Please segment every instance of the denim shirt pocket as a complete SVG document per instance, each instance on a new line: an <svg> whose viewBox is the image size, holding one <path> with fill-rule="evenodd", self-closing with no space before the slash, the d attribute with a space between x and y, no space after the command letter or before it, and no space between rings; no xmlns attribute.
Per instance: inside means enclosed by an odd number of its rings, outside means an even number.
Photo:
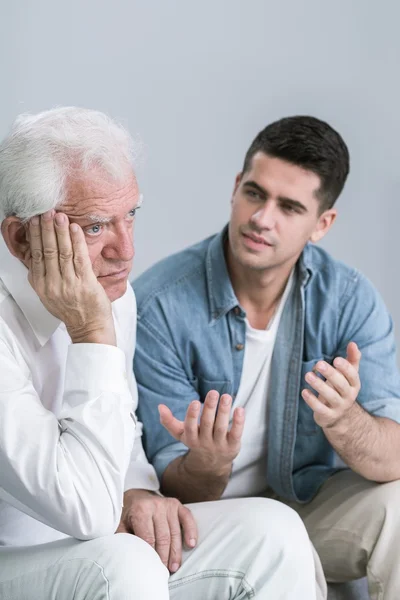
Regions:
<svg viewBox="0 0 400 600"><path fill-rule="evenodd" d="M220 395L225 394L232 394L232 382L228 380L211 380L199 377L197 383L197 389L200 396L200 399L203 403L208 392L212 390L216 390Z"/></svg>
<svg viewBox="0 0 400 600"><path fill-rule="evenodd" d="M319 428L314 419L314 414L311 408L306 403L300 393L298 412L298 424L297 429L299 434L304 435L313 435L317 433ZM305 388L310 390L312 393L316 394L315 390L305 381L305 374L313 369L317 362L322 360L332 365L333 357L324 355L308 361L302 361L300 388L300 392Z"/></svg>

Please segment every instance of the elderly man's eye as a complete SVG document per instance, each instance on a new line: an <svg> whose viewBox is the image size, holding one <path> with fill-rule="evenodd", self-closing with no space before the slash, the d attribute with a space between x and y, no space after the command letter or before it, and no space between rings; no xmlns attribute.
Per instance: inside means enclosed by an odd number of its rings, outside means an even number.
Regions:
<svg viewBox="0 0 400 600"><path fill-rule="evenodd" d="M97 224L89 228L85 229L85 233L89 235L98 235L100 232L101 234L101 225Z"/></svg>

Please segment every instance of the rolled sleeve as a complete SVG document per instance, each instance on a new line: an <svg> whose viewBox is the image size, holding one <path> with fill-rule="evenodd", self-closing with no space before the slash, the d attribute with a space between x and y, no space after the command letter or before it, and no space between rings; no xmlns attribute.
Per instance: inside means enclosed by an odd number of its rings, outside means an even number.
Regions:
<svg viewBox="0 0 400 600"><path fill-rule="evenodd" d="M188 448L184 444L180 442L175 443L165 447L156 454L153 459L153 465L159 478L160 482L164 473L169 464L177 458L184 455L188 452Z"/></svg>
<svg viewBox="0 0 400 600"><path fill-rule="evenodd" d="M346 356L347 344L351 341L356 342L362 354L359 370L361 385L358 401L370 414L391 419L400 422L400 376L397 364L395 343L392 319L379 293L363 275L358 274L346 296L340 322L340 347L337 355Z"/></svg>
<svg viewBox="0 0 400 600"><path fill-rule="evenodd" d="M134 369L138 386L139 399L138 414L144 428L144 447L150 462L154 464L159 478L166 466L165 462L169 456L172 461L176 454L163 453L165 449L176 446L177 442L163 426L160 422L158 407L160 403L166 404L177 419L184 420L188 408L192 400L199 399L199 395L189 379L179 358L174 350L162 339L159 331L147 319L139 318L137 332L137 343L134 364ZM159 458L160 454L165 457L162 461L162 467ZM187 448L182 444L186 452Z"/></svg>

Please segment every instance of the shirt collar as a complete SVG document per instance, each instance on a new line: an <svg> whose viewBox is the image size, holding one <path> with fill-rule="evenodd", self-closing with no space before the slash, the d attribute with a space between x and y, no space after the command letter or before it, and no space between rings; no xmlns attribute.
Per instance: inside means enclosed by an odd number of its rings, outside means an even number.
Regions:
<svg viewBox="0 0 400 600"><path fill-rule="evenodd" d="M317 268L313 260L313 252L312 250L313 244L308 242L304 249L297 262L297 264L299 275L299 279L301 286L305 288L308 284Z"/></svg>
<svg viewBox="0 0 400 600"><path fill-rule="evenodd" d="M225 226L223 230L213 238L208 248L206 259L206 271L211 321L215 321L226 314L239 304L234 292L228 272L225 258L224 245L227 238L228 226Z"/></svg>
<svg viewBox="0 0 400 600"><path fill-rule="evenodd" d="M224 246L227 239L228 231L228 225L226 225L221 232L213 238L208 248L206 259L206 272L211 321L215 321L226 314L239 304L234 292L229 275L226 262ZM315 270L315 266L313 262L312 244L307 244L299 258L297 264L300 285L305 288L308 284Z"/></svg>
<svg viewBox="0 0 400 600"><path fill-rule="evenodd" d="M30 284L28 280L28 271L24 264L10 253L0 233L0 279L23 313L41 346L44 346L59 326L61 322L47 310Z"/></svg>

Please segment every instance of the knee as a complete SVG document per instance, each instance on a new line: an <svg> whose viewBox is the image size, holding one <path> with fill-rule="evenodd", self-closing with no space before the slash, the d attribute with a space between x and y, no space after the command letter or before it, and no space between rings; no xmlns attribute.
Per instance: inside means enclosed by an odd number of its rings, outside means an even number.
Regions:
<svg viewBox="0 0 400 600"><path fill-rule="evenodd" d="M105 538L106 546L106 552L108 556L108 560L114 563L116 570L123 573L125 578L127 573L130 573L133 579L137 581L141 578L159 578L165 581L168 577L168 571L162 563L157 553L148 543L134 535L125 533L121 533Z"/></svg>
<svg viewBox="0 0 400 600"><path fill-rule="evenodd" d="M121 533L96 539L92 541L95 545L92 557L101 567L112 591L111 596L123 600L134 597L143 600L152 600L156 598L168 599L168 581L169 573L152 547L141 539L133 535Z"/></svg>
<svg viewBox="0 0 400 600"><path fill-rule="evenodd" d="M295 511L281 502L275 500L260 498L252 498L246 500L246 504L240 509L241 515L240 517L247 536L252 537L262 537L267 539L278 548L285 549L285 551L298 548L303 544L310 545L310 541L305 527L301 519Z"/></svg>
<svg viewBox="0 0 400 600"><path fill-rule="evenodd" d="M379 519L382 525L386 523L391 527L394 527L398 530L400 526L400 512L398 508L400 504L400 481L392 481L392 482L380 484L376 484L368 500L368 504L373 514L371 515L373 520Z"/></svg>

